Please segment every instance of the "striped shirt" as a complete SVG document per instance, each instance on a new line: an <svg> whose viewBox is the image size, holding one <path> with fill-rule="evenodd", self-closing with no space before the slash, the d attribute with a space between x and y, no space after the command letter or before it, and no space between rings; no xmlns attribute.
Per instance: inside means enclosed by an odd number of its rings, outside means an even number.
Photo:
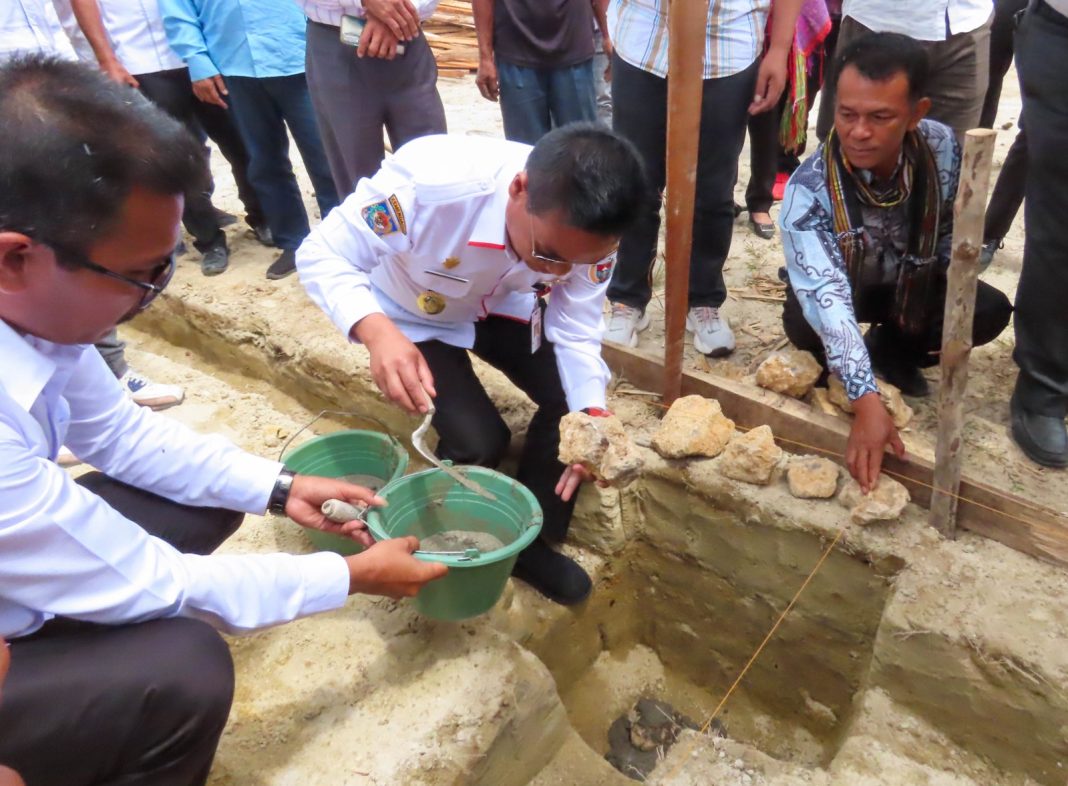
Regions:
<svg viewBox="0 0 1068 786"><path fill-rule="evenodd" d="M359 17L365 17L365 12L362 0L297 0L297 3L310 21L340 27L342 16L349 15ZM413 0L419 19L425 21L433 14L440 0Z"/></svg>
<svg viewBox="0 0 1068 786"><path fill-rule="evenodd" d="M703 79L726 77L747 69L761 54L771 0L710 0L706 33ZM627 63L661 77L667 77L669 52L667 3L663 0L611 0L608 20L616 53Z"/></svg>

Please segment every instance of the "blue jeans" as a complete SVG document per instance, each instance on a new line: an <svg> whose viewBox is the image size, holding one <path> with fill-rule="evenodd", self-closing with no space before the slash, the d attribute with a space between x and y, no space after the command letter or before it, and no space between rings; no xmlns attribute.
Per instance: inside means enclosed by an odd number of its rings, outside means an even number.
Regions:
<svg viewBox="0 0 1068 786"><path fill-rule="evenodd" d="M505 136L509 140L533 145L552 128L579 121L593 122L597 119L593 69L593 58L575 66L560 68L530 68L511 64L498 59L497 64L501 107Z"/></svg>
<svg viewBox="0 0 1068 786"><path fill-rule="evenodd" d="M320 136L304 73L294 75L263 78L230 76L225 78L233 117L249 154L249 178L259 197L276 245L283 249L296 249L311 230L299 187L290 162L287 126L296 143L315 191L320 213L323 217L338 204L338 198Z"/></svg>

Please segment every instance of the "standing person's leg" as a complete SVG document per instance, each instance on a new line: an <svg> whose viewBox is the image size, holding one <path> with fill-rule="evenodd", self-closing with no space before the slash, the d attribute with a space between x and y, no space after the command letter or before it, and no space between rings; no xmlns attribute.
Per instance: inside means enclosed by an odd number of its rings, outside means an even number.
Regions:
<svg viewBox="0 0 1068 786"><path fill-rule="evenodd" d="M610 59L604 52L602 32L597 31L595 35L595 54L593 62L593 73L598 121L609 127L612 127L612 97L610 80L605 76L610 64Z"/></svg>
<svg viewBox="0 0 1068 786"><path fill-rule="evenodd" d="M108 335L94 345L105 361L115 377L120 380L130 370L125 357L125 351L126 343L117 336L117 328L113 328Z"/></svg>
<svg viewBox="0 0 1068 786"><path fill-rule="evenodd" d="M289 142L281 108L273 97L272 80L282 78L228 77L226 81L233 115L250 157L249 176L260 197L275 244L283 253L282 260L293 255L310 231L308 217L289 156ZM273 266L268 272L268 278L280 278L279 269L271 276ZM296 268L291 265L284 265L290 273Z"/></svg>
<svg viewBox="0 0 1068 786"><path fill-rule="evenodd" d="M211 201L209 193L205 191L190 195L186 200L183 215L183 224L193 237L195 248L205 254L205 261L212 263L203 272L214 274L223 272L228 262L226 239ZM136 75L142 93L153 102L189 128L194 134L199 126L196 116L196 98L193 93L187 70L183 69ZM208 259L209 251L212 258Z"/></svg>
<svg viewBox="0 0 1068 786"><path fill-rule="evenodd" d="M1007 154L992 191L984 223L984 244L981 254L981 267L985 268L992 261L994 254L1008 233L1018 213L1024 198L1027 182L1027 136L1021 119L1019 131Z"/></svg>
<svg viewBox="0 0 1068 786"><path fill-rule="evenodd" d="M1068 83L1063 76L1068 72L1068 18L1042 6L1028 10L1017 34L1017 62L1027 128L1027 176L1025 216L1027 230L1022 271L1017 292L1015 319L1016 347L1013 357L1020 369L1012 401L1013 437L1033 460L1049 466L1068 466L1068 441L1064 421L1068 405L1068 313L1063 306L1064 293L1068 291L1068 258L1065 254L1063 226L1068 210L1068 158L1064 153L1068 140Z"/></svg>
<svg viewBox="0 0 1068 786"><path fill-rule="evenodd" d="M567 68L550 69L547 73L549 84L549 106L553 128L576 122L596 122L597 116L596 95L593 68L594 58Z"/></svg>
<svg viewBox="0 0 1068 786"><path fill-rule="evenodd" d="M996 119L1004 78L1012 62L1014 50L1014 40L1016 23L1015 15L1027 6L1028 0L994 0L994 16L991 27L990 40L989 81L979 121L979 127L991 129Z"/></svg>
<svg viewBox="0 0 1068 786"><path fill-rule="evenodd" d="M229 648L216 631L204 622L190 619L164 619L124 626L47 624L40 632L11 642L12 665L0 705L0 759L15 767L34 786L198 786L205 783L230 709L235 684Z"/></svg>
<svg viewBox="0 0 1068 786"><path fill-rule="evenodd" d="M338 196L342 200L352 192L357 181L362 177L373 175L380 167L385 151L382 129L385 116L385 94L372 80L382 61L372 58L357 58L355 48L340 43L338 28L309 21L307 27L306 56L306 76L319 130Z"/></svg>
<svg viewBox="0 0 1068 786"><path fill-rule="evenodd" d="M990 76L989 62L991 21L989 19L983 26L971 32L952 35L944 41L926 43L925 48L930 59L930 78L927 92L932 102L929 117L945 124L953 130L959 142L963 143L965 132L978 126Z"/></svg>
<svg viewBox="0 0 1068 786"><path fill-rule="evenodd" d="M497 64L500 95L499 100L506 139L532 145L553 127L549 100L550 80L548 70L530 68L513 64L502 60L498 56Z"/></svg>
<svg viewBox="0 0 1068 786"><path fill-rule="evenodd" d="M324 150L307 86L306 76L302 73L272 80L270 87L276 103L280 108L286 123L299 151L306 170L313 186L322 219L340 203Z"/></svg>
<svg viewBox="0 0 1068 786"><path fill-rule="evenodd" d="M435 58L424 35L407 42L406 54L392 61L377 61L380 71L371 72L371 84L382 83L384 94L384 124L394 151L409 141L427 135L447 133L447 128L444 107L436 87L438 71Z"/></svg>
<svg viewBox="0 0 1068 786"><path fill-rule="evenodd" d="M629 327L622 333L612 330L616 321L615 308L605 339L636 346L636 318L644 311L651 297L651 271L657 256L660 221L661 196L665 185L665 161L667 94L667 83L665 79L633 66L614 55L612 63L613 129L634 144L641 156L651 187L657 198L650 200L635 222L622 235L617 260L607 294L611 304L620 304L636 314L625 314ZM633 337L633 343L622 338Z"/></svg>
<svg viewBox="0 0 1068 786"><path fill-rule="evenodd" d="M197 100L195 106L195 112L197 119L210 139L216 144L229 165L236 184L239 198L245 208L247 224L255 231L266 229L266 218L258 195L248 176L249 156L238 130L233 120L231 111ZM261 240L266 237L257 231L257 235Z"/></svg>
<svg viewBox="0 0 1068 786"><path fill-rule="evenodd" d="M694 346L698 351L715 357L729 354L735 347L734 337L725 319L721 319L718 310L726 298L726 288L722 273L733 235L733 191L748 118L748 107L752 100L759 60L740 72L728 77L704 80L690 271L688 327L694 332Z"/></svg>
<svg viewBox="0 0 1068 786"><path fill-rule="evenodd" d="M777 171L779 148L780 105L771 110L757 115L749 115L747 121L750 149L750 175L745 194L745 205L749 216L748 223L752 232L763 239L770 239L775 235L769 212L774 200L773 193Z"/></svg>

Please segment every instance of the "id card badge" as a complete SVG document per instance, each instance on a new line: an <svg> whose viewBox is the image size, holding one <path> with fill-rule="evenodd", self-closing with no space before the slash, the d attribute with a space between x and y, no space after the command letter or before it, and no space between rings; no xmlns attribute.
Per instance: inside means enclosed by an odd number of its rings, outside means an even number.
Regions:
<svg viewBox="0 0 1068 786"><path fill-rule="evenodd" d="M535 354L540 348L542 341L542 312L540 299L537 299L530 318L531 338L531 354Z"/></svg>

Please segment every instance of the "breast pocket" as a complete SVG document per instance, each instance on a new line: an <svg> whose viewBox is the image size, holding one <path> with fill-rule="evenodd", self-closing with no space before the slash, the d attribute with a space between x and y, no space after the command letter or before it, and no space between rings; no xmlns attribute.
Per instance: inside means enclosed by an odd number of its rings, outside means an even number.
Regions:
<svg viewBox="0 0 1068 786"><path fill-rule="evenodd" d="M413 256L406 260L407 275L411 283L415 310L426 316L439 316L450 321L471 319L479 299L478 294L473 291L473 281L465 276L451 271L439 261Z"/></svg>

